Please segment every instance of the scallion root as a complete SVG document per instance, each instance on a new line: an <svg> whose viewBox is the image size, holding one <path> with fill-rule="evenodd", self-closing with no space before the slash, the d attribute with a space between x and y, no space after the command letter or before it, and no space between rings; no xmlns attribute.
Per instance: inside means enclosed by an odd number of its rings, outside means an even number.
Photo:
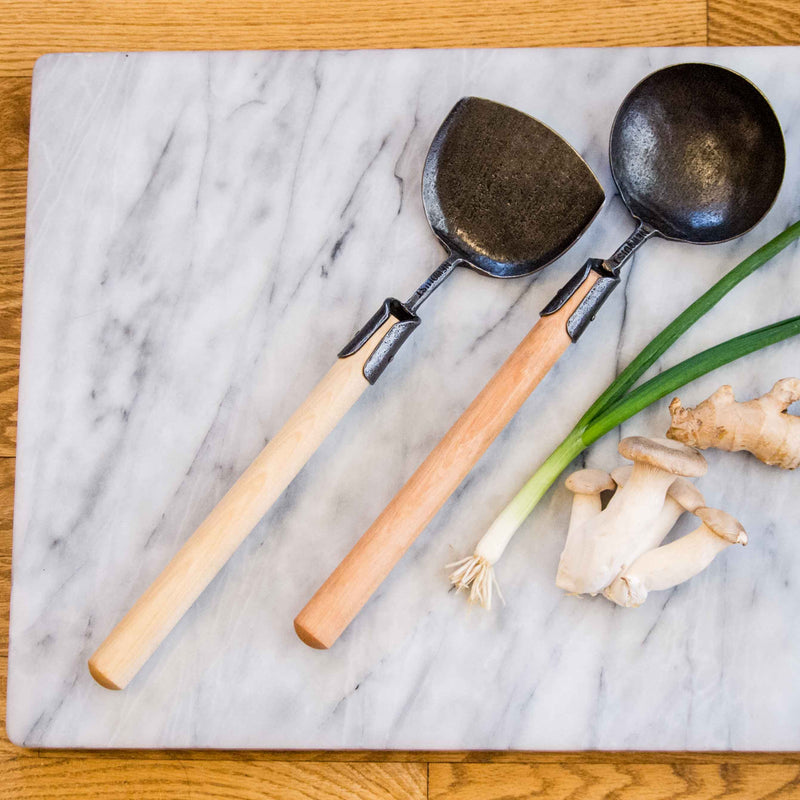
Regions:
<svg viewBox="0 0 800 800"><path fill-rule="evenodd" d="M451 584L458 590L469 590L469 602L478 602L484 608L490 611L492 603L493 588L504 605L505 601L494 573L493 567L487 559L478 555L473 555L447 565L448 569L454 570L449 577Z"/></svg>

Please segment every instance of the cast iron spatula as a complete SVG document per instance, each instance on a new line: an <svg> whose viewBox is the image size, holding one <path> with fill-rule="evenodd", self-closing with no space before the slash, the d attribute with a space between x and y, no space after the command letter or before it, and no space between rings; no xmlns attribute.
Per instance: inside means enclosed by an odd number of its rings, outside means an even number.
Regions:
<svg viewBox="0 0 800 800"><path fill-rule="evenodd" d="M604 201L603 189L585 162L563 139L542 123L512 108L478 98L464 98L454 107L437 133L426 158L422 184L424 207L432 229L448 252L447 258L404 304L391 297L345 347L336 363L247 469L92 656L88 667L97 681L108 688L124 688L366 388L375 382L419 321L416 311L428 296L459 265L493 277L516 277L535 273L567 250L591 222Z"/></svg>

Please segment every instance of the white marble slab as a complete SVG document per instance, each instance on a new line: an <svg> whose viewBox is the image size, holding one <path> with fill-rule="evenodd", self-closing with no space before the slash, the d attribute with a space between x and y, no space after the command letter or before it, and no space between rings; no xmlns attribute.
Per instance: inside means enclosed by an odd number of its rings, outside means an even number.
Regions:
<svg viewBox="0 0 800 800"><path fill-rule="evenodd" d="M598 392L652 334L743 256L800 216L800 53L795 49L684 49L110 54L45 56L36 66L33 91L22 348L7 727L13 741L33 747L799 749L800 745L800 559L798 478L740 456L710 454L711 470L699 483L709 500L742 519L750 533L749 547L727 552L705 574L633 611L566 596L552 584L568 512L566 490L554 488L522 530L497 570L509 607L486 614L449 592L443 564L469 552L489 521ZM754 80L772 101L787 135L787 174L779 200L764 222L741 240L712 248L655 241L647 245L594 326L549 376L335 647L326 653L304 647L292 631L292 618L538 317L542 305L587 256L607 256L632 228L607 170L606 140L616 108L631 86L654 68L684 60L707 60L735 68ZM423 215L418 185L431 135L456 100L467 93L493 98L539 117L571 140L600 175L610 200L591 230L567 256L533 280L494 281L464 271L423 308L423 325L383 377L347 417L128 689L114 694L95 685L84 664L92 651L327 368L339 348L388 294L407 296L442 256ZM799 312L800 253L795 245L731 295L665 357L662 367L725 338ZM699 381L681 394L691 404L725 381L747 398L800 371L800 344L789 341ZM587 465L611 466L619 435L665 431L666 400L602 440L585 455Z"/></svg>

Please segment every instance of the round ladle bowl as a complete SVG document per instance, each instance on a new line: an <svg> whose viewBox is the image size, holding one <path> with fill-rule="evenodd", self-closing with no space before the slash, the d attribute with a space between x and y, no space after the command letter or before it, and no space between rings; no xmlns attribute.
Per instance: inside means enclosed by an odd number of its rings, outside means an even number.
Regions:
<svg viewBox="0 0 800 800"><path fill-rule="evenodd" d="M609 151L612 174L625 204L639 221L662 237L693 243L717 243L740 236L755 225L771 207L781 186L785 164L785 148L781 127L768 101L750 81L730 70L710 64L686 63L660 70L643 79L625 98L612 126Z"/></svg>
<svg viewBox="0 0 800 800"><path fill-rule="evenodd" d="M609 147L610 167L621 198L638 223L634 231L609 259L589 259L541 313L546 316L559 310L594 272L595 282L566 324L571 341L577 340L620 281L620 268L643 243L654 236L695 244L713 244L739 237L757 224L770 209L781 187L785 166L785 145L779 121L766 98L750 81L733 71L712 64L688 63L662 68L643 79L627 94L613 122Z"/></svg>

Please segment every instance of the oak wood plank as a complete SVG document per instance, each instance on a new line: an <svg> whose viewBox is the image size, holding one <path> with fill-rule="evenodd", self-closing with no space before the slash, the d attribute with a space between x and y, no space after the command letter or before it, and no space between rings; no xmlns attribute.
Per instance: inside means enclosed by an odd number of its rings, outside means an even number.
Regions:
<svg viewBox="0 0 800 800"><path fill-rule="evenodd" d="M800 2L796 0L708 0L708 28L709 44L715 46L740 45L800 45Z"/></svg>
<svg viewBox="0 0 800 800"><path fill-rule="evenodd" d="M99 760L43 759L31 754L5 764L0 773L0 796L8 799L43 798L50 800L82 799L105 800L124 798L139 800L160 800L171 797L198 800L262 800L267 797L279 800L420 800L426 797L426 768L424 764L378 763L321 763L215 760L195 761L182 758L150 760L144 769L135 759L123 758Z"/></svg>
<svg viewBox="0 0 800 800"><path fill-rule="evenodd" d="M429 800L513 800L531 798L598 800L611 796L619 800L637 800L645 796L648 800L708 800L725 796L726 800L768 798L795 798L800 796L800 766L775 764L764 765L750 764L743 760L731 760L715 764L690 764L616 763L608 759L605 763L489 765L431 764L429 770Z"/></svg>
<svg viewBox="0 0 800 800"><path fill-rule="evenodd" d="M0 699L3 705L3 716L5 711L8 641L8 624L11 575L11 535L13 508L15 458L0 458ZM0 759L2 759L2 746L0 746ZM5 741L5 735L1 737Z"/></svg>
<svg viewBox="0 0 800 800"><path fill-rule="evenodd" d="M27 160L31 88L29 79L21 77L9 77L0 81L0 170L13 169L27 169Z"/></svg>
<svg viewBox="0 0 800 800"><path fill-rule="evenodd" d="M0 170L25 169L31 73L35 57L46 52L87 50L510 46L706 44L759 44L800 43L800 21L797 0L709 0L707 29L705 0L577 0L492 0L475 4L474 0L301 0L267 4L253 0L188 0L127 2L122 0L0 0ZM573 789L573 796L661 797L668 796L703 797L728 793L732 797L799 797L800 754L407 752L278 751L262 753L205 751L34 751L17 748L0 735L0 796L9 798L230 797L423 797L426 762L431 762L431 798L477 796L441 793L460 790L466 785L453 780L454 770L497 769L490 777L506 788L506 797L534 796L540 770L553 781L552 797L562 796L583 775L591 776L594 794ZM22 172L0 178L0 456L13 456L24 218L25 176ZM0 458L0 620L8 620L14 458ZM5 709L7 624L0 621L0 702ZM498 797L490 786L481 798ZM405 770L382 770L374 762Z"/></svg>
<svg viewBox="0 0 800 800"><path fill-rule="evenodd" d="M15 458L0 458L0 701L2 705L3 722L5 723L5 712L7 688L8 641L9 603L11 580L11 551ZM8 758L13 759L18 751L8 740L5 734L5 724L0 735L0 776L4 775Z"/></svg>
<svg viewBox="0 0 800 800"><path fill-rule="evenodd" d="M25 171L0 171L0 457L9 457L15 454L20 329L21 325L21 307L24 249L25 205L27 177Z"/></svg>
<svg viewBox="0 0 800 800"><path fill-rule="evenodd" d="M433 764L568 765L577 767L612 763L616 765L666 765L691 768L699 765L723 767L730 764L739 763L760 766L783 765L800 769L800 752L665 752L643 751L579 751L565 752L517 751L398 751L376 750L199 750L142 750L126 749L104 750L74 749L53 749L21 750L0 737L0 765L7 757L14 757L20 753L34 753L40 758L82 760L94 760L123 758L136 759L142 763L167 758L181 758L189 760L271 761L329 763L334 762L361 763L422 763Z"/></svg>
<svg viewBox="0 0 800 800"><path fill-rule="evenodd" d="M550 0L450 0L284 0L267 4L260 0L175 0L169 3L152 0L3 0L3 20L0 26L0 76L28 76L35 57L47 52L103 50L425 47L662 45L706 44L706 0Z"/></svg>

